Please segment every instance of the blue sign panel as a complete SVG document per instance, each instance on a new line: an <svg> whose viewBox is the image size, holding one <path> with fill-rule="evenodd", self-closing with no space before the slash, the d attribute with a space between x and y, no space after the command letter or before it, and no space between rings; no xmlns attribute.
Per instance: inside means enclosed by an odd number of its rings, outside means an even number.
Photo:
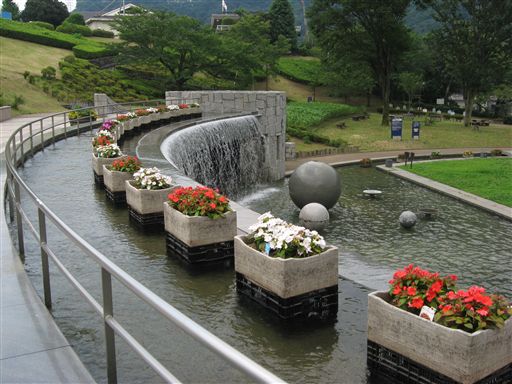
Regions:
<svg viewBox="0 0 512 384"><path fill-rule="evenodd" d="M4 19L12 20L12 16L11 12L6 11L2 11L1 14L1 18Z"/></svg>
<svg viewBox="0 0 512 384"><path fill-rule="evenodd" d="M395 118L391 122L391 138L393 139L402 140L402 136L403 120Z"/></svg>
<svg viewBox="0 0 512 384"><path fill-rule="evenodd" d="M420 122L416 121L413 121L412 124L412 139L414 140L418 140L420 136Z"/></svg>

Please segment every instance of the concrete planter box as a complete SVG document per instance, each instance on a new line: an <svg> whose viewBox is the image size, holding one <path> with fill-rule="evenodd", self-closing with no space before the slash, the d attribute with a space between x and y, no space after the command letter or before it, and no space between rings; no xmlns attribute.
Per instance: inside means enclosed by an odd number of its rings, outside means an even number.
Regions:
<svg viewBox="0 0 512 384"><path fill-rule="evenodd" d="M173 208L168 203L164 203L164 216L165 230L190 247L194 247L230 241L237 235L237 227L236 212L233 211L227 212L223 218L213 219L207 217L189 216L185 215Z"/></svg>
<svg viewBox="0 0 512 384"><path fill-rule="evenodd" d="M133 179L133 173L129 172L125 172L115 171L110 170L109 167L104 165L103 168L103 179L105 187L112 192L125 192L126 188L125 181Z"/></svg>
<svg viewBox="0 0 512 384"><path fill-rule="evenodd" d="M92 157L92 166L93 170L96 175L101 176L103 175L103 166L106 165L110 165L116 160L123 159L121 158L125 158L128 156L121 156L113 158L105 158L97 157L93 152Z"/></svg>
<svg viewBox="0 0 512 384"><path fill-rule="evenodd" d="M149 124L152 120L152 118L151 113L150 115L142 116L139 117L140 126L141 125Z"/></svg>
<svg viewBox="0 0 512 384"><path fill-rule="evenodd" d="M157 113L152 113L149 115L152 122L157 121L161 119L160 113L156 112Z"/></svg>
<svg viewBox="0 0 512 384"><path fill-rule="evenodd" d="M319 254L305 258L294 258L286 259L269 257L247 244L248 239L244 236L235 236L235 271L243 275L250 281L282 298L288 298L329 287L336 286L338 282L338 247L328 246L325 251Z"/></svg>
<svg viewBox="0 0 512 384"><path fill-rule="evenodd" d="M165 189L155 190L139 189L134 186L134 180L128 180L130 181L125 181L126 197L127 204L134 210L140 214L144 215L158 213L163 213L164 208L163 203L168 200L168 195L175 187L170 187Z"/></svg>
<svg viewBox="0 0 512 384"><path fill-rule="evenodd" d="M507 320L503 329L478 331L472 334L459 330L451 329L433 322L423 319L418 316L398 308L389 303L389 296L387 292L375 292L368 295L368 339L413 361L463 384L475 383L481 379L512 363L512 319Z"/></svg>
<svg viewBox="0 0 512 384"><path fill-rule="evenodd" d="M142 124L141 118L139 117L137 117L130 120L130 121L132 124L131 129L134 129L138 127Z"/></svg>
<svg viewBox="0 0 512 384"><path fill-rule="evenodd" d="M166 119L170 119L172 116L172 112L170 111L166 111L168 112L164 112L160 113L160 118L166 120Z"/></svg>

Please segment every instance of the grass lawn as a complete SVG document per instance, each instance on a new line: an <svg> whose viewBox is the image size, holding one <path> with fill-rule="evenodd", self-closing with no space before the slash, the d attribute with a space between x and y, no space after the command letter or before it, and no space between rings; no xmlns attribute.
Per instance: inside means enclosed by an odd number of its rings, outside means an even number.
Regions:
<svg viewBox="0 0 512 384"><path fill-rule="evenodd" d="M440 161L414 164L413 168L407 168L406 170L431 179L465 191L510 207L512 207L512 158L474 158L465 160Z"/></svg>
<svg viewBox="0 0 512 384"><path fill-rule="evenodd" d="M372 113L368 120L353 121L349 118L345 119L332 119L318 126L314 131L319 134L334 139L339 138L345 140L351 145L359 147L361 151L376 151L437 148L461 148L490 147L510 146L512 142L512 126L492 124L488 127L481 127L479 132L470 127L464 127L461 122L447 121L436 122L431 126L423 126L424 117L418 119L422 124L420 134L420 140L411 140L411 128L412 118L406 118L404 122L403 137L402 141L390 139L390 128L381 126L381 114ZM345 121L347 128L341 129L335 126L341 121Z"/></svg>
<svg viewBox="0 0 512 384"><path fill-rule="evenodd" d="M19 111L13 110L13 115L25 114L43 112L57 112L64 109L57 100L46 94L42 90L35 86L28 83L23 77L23 72L28 71L34 74L40 75L42 69L48 66L52 66L57 69L59 61L64 57L72 54L71 51L4 37L0 37L0 91L3 95L3 98L11 102L15 95L21 96L25 99L25 104L21 105Z"/></svg>

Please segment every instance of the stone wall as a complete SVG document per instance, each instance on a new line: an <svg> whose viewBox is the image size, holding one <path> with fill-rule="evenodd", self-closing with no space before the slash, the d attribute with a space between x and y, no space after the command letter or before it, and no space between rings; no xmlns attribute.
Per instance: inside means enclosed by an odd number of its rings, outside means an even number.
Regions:
<svg viewBox="0 0 512 384"><path fill-rule="evenodd" d="M11 107L9 106L1 106L0 109L0 121L4 121L10 119L11 117Z"/></svg>
<svg viewBox="0 0 512 384"><path fill-rule="evenodd" d="M263 173L263 177L268 180L277 180L283 178L285 174L285 147L286 125L286 94L282 92L248 91L167 91L166 96L166 104L175 104L176 99L186 103L197 102L202 106L203 114L207 116L224 114L247 113L257 114L260 124L261 134L265 149L265 157Z"/></svg>

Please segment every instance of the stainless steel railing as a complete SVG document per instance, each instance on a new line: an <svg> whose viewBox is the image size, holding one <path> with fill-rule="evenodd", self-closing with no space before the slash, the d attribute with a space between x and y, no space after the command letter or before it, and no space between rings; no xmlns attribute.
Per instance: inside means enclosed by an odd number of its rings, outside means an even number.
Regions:
<svg viewBox="0 0 512 384"><path fill-rule="evenodd" d="M161 378L170 383L181 382L132 336L114 316L114 305L112 291L112 279L116 279L122 285L160 313L164 317L239 370L258 382L267 383L283 383L282 380L241 353L187 317L135 279L119 267L76 233L42 202L17 173L17 166L22 166L28 156L33 156L36 151L42 150L56 141L72 135L78 135L85 130L91 130L106 119L109 115L101 115L96 123L90 116L89 121L73 124L68 117L68 112L56 114L35 120L17 129L8 139L5 150L7 195L11 221L16 220L18 248L21 258L25 255L24 236L24 224L39 243L42 266L44 303L50 309L52 305L49 266L50 260L103 319L106 342L107 374L109 383L117 383L116 352L116 335L124 340L140 358L144 360ZM101 268L102 303L98 302L80 283L64 265L47 241L46 225L48 220L52 222L56 229L74 243L81 251L95 262ZM21 204L21 194L22 190L34 204L38 213L37 223L31 221ZM161 104L163 100L153 100L141 102L118 104L121 112L127 112L139 107ZM105 106L94 107L101 111Z"/></svg>

